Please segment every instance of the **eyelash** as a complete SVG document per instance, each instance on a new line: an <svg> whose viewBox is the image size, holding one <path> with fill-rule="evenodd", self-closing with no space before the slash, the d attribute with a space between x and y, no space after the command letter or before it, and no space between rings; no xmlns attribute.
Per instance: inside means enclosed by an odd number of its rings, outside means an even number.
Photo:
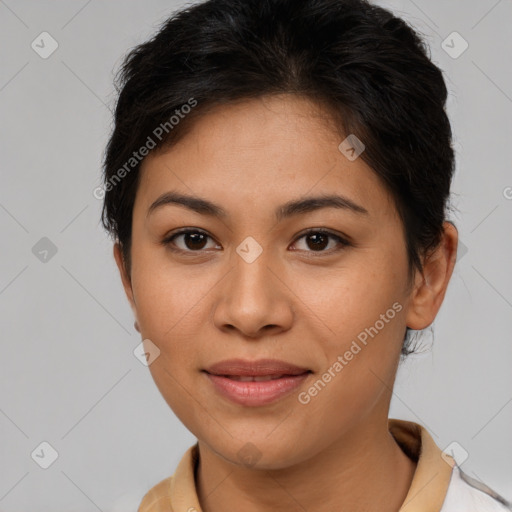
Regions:
<svg viewBox="0 0 512 512"><path fill-rule="evenodd" d="M314 250L304 251L311 253L321 255L329 255L342 250L346 247L354 245L339 235L327 230L319 228L312 228L302 233L299 237L297 237L294 243L303 238L311 234L318 234L330 237L336 240L341 246L330 250L312 251ZM162 241L162 245L174 252L193 255L202 253L205 250L184 250L179 248L173 247L172 243L174 239L183 234L202 234L213 240L214 239L203 230L187 228L171 234Z"/></svg>

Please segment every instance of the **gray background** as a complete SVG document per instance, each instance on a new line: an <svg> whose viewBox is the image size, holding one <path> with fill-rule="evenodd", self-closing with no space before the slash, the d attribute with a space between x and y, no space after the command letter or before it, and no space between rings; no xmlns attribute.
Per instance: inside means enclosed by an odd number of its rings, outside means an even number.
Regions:
<svg viewBox="0 0 512 512"><path fill-rule="evenodd" d="M101 202L93 197L92 190L99 185L102 154L108 136L114 99L113 74L126 51L152 34L169 14L184 3L159 0L131 1L0 1L0 122L1 158L0 224L1 233L0 310L2 353L0 372L0 511L134 511L146 490L172 473L186 448L196 441L164 403L146 368L132 353L140 341L113 259L111 242L99 224ZM512 374L510 370L512 317L512 239L509 232L512 213L511 137L512 99L510 22L512 13L511 0L452 1L398 0L380 3L410 21L427 38L434 62L444 70L450 94L448 106L455 137L457 170L453 185L453 204L458 212L452 217L459 229L462 250L442 308L434 324L433 349L404 363L398 375L390 416L416 421L426 426L441 449L457 441L456 459L468 455L461 468L512 500ZM51 56L43 60L30 46L43 30L49 32L60 46ZM45 471L30 455L45 440L58 452L58 459ZM441 45L454 30L470 44L465 52L453 59ZM45 236L58 248L56 254L41 262L32 249ZM457 51L461 44L447 40ZM427 329L425 343L433 341Z"/></svg>

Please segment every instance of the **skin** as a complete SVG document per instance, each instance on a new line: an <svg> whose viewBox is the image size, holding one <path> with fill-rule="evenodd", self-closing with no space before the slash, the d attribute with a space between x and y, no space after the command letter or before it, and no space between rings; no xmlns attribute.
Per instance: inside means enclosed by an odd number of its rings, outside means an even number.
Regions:
<svg viewBox="0 0 512 512"><path fill-rule="evenodd" d="M142 177L134 205L130 272L125 268L119 245L114 245L114 254L125 290L143 339L149 339L160 349L160 355L149 367L158 389L179 419L198 438L200 461L195 479L201 505L206 512L306 510L396 511L404 501L416 466L400 449L387 428L391 395L406 326L418 330L430 326L439 310L455 264L458 231L446 221L442 241L434 253L424 261L424 273L417 272L412 283L407 281L407 258L403 228L390 195L370 167L360 158L350 162L337 148L342 140L324 110L305 98L289 95L274 95L216 108L194 124L191 131L172 148L148 155L141 165ZM313 370L298 391L272 404L259 407L238 406L217 393L202 370L215 362L236 357L247 359L276 358ZM360 332L374 324L396 301L403 307L308 404L301 404L296 396L310 387L350 346ZM342 194L367 209L369 215L359 215L347 209L325 208L276 221L273 210L288 201L332 193ZM147 216L148 207L164 192L173 191L202 197L226 209L226 219L203 215L179 205L166 205ZM187 253L174 252L160 242L175 230L194 227L210 235L201 245L181 235L173 244ZM324 228L353 242L344 247L331 237L320 250L302 232L309 228ZM264 251L253 263L246 263L235 250L248 235L254 238ZM244 465L237 452L249 442L255 446L259 457L254 465Z"/></svg>

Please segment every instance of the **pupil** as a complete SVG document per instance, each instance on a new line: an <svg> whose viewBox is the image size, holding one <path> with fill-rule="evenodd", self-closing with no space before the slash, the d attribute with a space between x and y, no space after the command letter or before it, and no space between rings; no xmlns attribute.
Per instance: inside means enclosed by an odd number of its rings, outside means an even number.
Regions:
<svg viewBox="0 0 512 512"><path fill-rule="evenodd" d="M311 247L310 245L310 248L315 249L321 249L325 248L328 244L328 238L326 235L322 234L312 234L307 237L307 238L309 242L313 239L317 240L313 242L313 246ZM323 239L322 240L319 244L319 239Z"/></svg>
<svg viewBox="0 0 512 512"><path fill-rule="evenodd" d="M185 240L186 246L190 249L202 249L204 246L204 241L205 236L203 234L199 233L192 233L194 234L187 233L185 236ZM203 240L199 240L202 236ZM195 245L193 244L199 244L199 246Z"/></svg>

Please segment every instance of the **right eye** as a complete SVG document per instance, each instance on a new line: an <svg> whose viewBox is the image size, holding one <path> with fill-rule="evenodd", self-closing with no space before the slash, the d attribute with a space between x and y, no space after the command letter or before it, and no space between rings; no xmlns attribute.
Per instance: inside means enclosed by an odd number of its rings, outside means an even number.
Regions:
<svg viewBox="0 0 512 512"><path fill-rule="evenodd" d="M209 235L202 231L188 228L189 229L183 229L168 236L161 243L173 251L189 253L200 252L205 249L205 246L208 238L212 239ZM181 245L177 243L180 239Z"/></svg>

